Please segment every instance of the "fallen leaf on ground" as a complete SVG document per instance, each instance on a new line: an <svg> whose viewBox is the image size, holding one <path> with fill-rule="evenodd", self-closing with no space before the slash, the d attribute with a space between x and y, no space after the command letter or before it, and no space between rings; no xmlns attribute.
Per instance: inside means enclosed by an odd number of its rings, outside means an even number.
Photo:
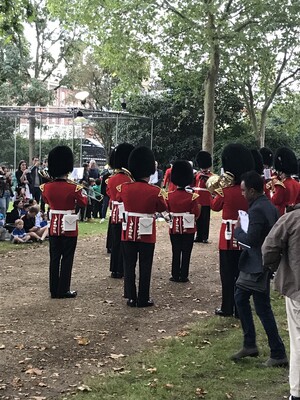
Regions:
<svg viewBox="0 0 300 400"><path fill-rule="evenodd" d="M185 331L181 331L177 333L177 336L182 337L188 336L189 334L189 332Z"/></svg>
<svg viewBox="0 0 300 400"><path fill-rule="evenodd" d="M121 353L122 354L117 354L111 353L109 357L113 359L118 359L124 357L125 357L125 355Z"/></svg>
<svg viewBox="0 0 300 400"><path fill-rule="evenodd" d="M78 345L86 346L87 345L91 342L90 341L89 339L85 337L78 336L73 338L76 340Z"/></svg>
<svg viewBox="0 0 300 400"><path fill-rule="evenodd" d="M152 373L153 373L157 372L157 368L149 368L145 371Z"/></svg>
<svg viewBox="0 0 300 400"><path fill-rule="evenodd" d="M196 395L200 398L204 398L207 393L203 388L197 388L196 391Z"/></svg>
<svg viewBox="0 0 300 400"><path fill-rule="evenodd" d="M165 388L169 390L173 388L174 386L174 385L170 383L166 383L168 384L165 384Z"/></svg>
<svg viewBox="0 0 300 400"><path fill-rule="evenodd" d="M24 372L27 374L38 375L38 376L42 375L42 371L40 369L36 368L30 368Z"/></svg>
<svg viewBox="0 0 300 400"><path fill-rule="evenodd" d="M5 345L4 344L0 344L0 350L5 349Z"/></svg>
<svg viewBox="0 0 300 400"><path fill-rule="evenodd" d="M83 384L83 385L78 386L77 388L79 391L86 392L90 392L93 390L88 386Z"/></svg>

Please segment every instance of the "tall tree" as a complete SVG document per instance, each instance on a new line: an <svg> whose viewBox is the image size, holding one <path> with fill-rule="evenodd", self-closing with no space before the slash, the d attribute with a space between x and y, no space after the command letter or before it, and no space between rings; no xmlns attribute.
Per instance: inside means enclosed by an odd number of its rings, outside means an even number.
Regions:
<svg viewBox="0 0 300 400"><path fill-rule="evenodd" d="M204 99L204 120L202 140L202 148L212 152L214 140L215 117L215 92L220 68L226 60L224 54L237 47L237 43L244 40L255 25L257 32L261 27L266 41L268 36L285 26L292 26L290 16L294 14L299 15L300 4L296 2L282 2L282 0L210 0L179 0L171 2L167 0L142 1L138 0L118 0L111 2L101 2L97 0L77 0L72 3L70 12L69 3L63 1L51 0L52 10L71 19L77 9L81 22L90 26L91 32L97 36L98 44L102 47L105 58L118 70L125 70L129 73L138 71L138 65L139 57L151 57L162 62L164 74L171 76L178 65L182 65L187 70L199 70L204 64L208 70L204 86L205 90ZM86 14L87 4L93 12ZM255 41L251 51L255 52Z"/></svg>

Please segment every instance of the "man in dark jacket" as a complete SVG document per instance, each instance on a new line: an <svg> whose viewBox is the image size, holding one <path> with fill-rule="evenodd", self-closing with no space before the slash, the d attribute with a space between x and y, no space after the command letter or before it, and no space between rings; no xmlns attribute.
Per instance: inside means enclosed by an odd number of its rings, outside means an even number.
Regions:
<svg viewBox="0 0 300 400"><path fill-rule="evenodd" d="M243 230L239 220L234 231L234 237L239 242L243 249L239 262L240 275L236 283L235 300L244 334L244 341L242 349L231 357L232 360L237 361L247 356L254 357L258 356L258 349L256 343L256 336L250 302L250 298L252 295L256 312L261 321L267 335L271 352L270 357L264 365L268 367L279 366L284 366L288 364L284 345L279 335L276 323L270 303L270 281L269 276L263 269L261 247L266 237L278 218L278 214L276 209L263 193L263 180L259 174L254 171L250 171L242 176L241 189L243 195L249 204L249 224L243 224Z"/></svg>

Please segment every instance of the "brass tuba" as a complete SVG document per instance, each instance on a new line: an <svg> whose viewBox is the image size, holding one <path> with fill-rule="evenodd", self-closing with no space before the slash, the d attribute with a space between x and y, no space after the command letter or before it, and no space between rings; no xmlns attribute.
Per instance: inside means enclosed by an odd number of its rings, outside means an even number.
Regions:
<svg viewBox="0 0 300 400"><path fill-rule="evenodd" d="M216 193L223 197L224 196L223 191L224 188L229 187L234 185L234 183L235 179L233 174L229 172L226 172L220 176L215 174L210 177L209 178L206 183L206 187L208 190L212 195Z"/></svg>

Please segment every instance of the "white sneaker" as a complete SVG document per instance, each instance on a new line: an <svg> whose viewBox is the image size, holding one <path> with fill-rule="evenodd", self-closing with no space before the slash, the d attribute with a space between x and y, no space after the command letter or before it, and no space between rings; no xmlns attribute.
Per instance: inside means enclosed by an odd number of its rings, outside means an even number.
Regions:
<svg viewBox="0 0 300 400"><path fill-rule="evenodd" d="M100 221L100 223L106 222L105 221L105 219L103 217Z"/></svg>

